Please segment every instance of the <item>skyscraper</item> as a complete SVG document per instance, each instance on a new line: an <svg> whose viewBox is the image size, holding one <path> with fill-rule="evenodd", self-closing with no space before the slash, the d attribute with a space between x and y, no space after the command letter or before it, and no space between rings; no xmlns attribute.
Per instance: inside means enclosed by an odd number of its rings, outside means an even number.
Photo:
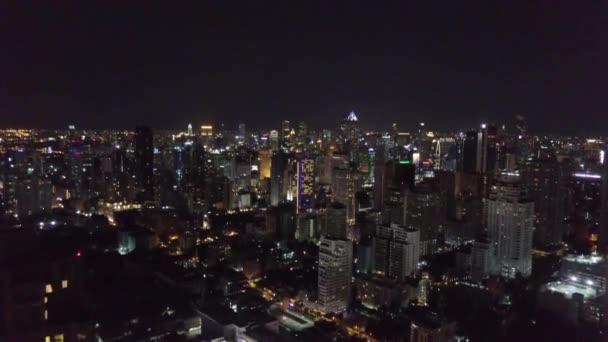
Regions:
<svg viewBox="0 0 608 342"><path fill-rule="evenodd" d="M276 206L283 200L282 195L284 186L283 181L284 176L283 176L285 169L287 165L287 158L281 151L273 153L271 161L271 182L270 186L271 194L271 205Z"/></svg>
<svg viewBox="0 0 608 342"><path fill-rule="evenodd" d="M259 175L260 179L270 178L271 176L272 150L267 148L264 148L259 150Z"/></svg>
<svg viewBox="0 0 608 342"><path fill-rule="evenodd" d="M608 160L606 159L608 155L608 143L604 148L604 159L602 164L601 179L601 201L600 218L599 241L599 248L600 252L604 253L608 253Z"/></svg>
<svg viewBox="0 0 608 342"><path fill-rule="evenodd" d="M343 311L350 305L352 269L353 246L351 241L324 237L321 240L319 247L318 291L318 298L317 302L323 311L327 313L335 313Z"/></svg>
<svg viewBox="0 0 608 342"><path fill-rule="evenodd" d="M480 146L481 142L479 138L479 133L474 130L466 132L463 149L463 171L466 173L477 173L479 169L480 160L478 160L478 155L480 155Z"/></svg>
<svg viewBox="0 0 608 342"><path fill-rule="evenodd" d="M297 200L298 208L304 210L310 208L312 204L314 197L314 190L315 168L314 159L304 158L298 161L297 166L298 188Z"/></svg>
<svg viewBox="0 0 608 342"><path fill-rule="evenodd" d="M342 239L346 239L348 235L346 220L346 208L344 204L337 202L332 202L327 208L325 218L325 232L326 236L336 238Z"/></svg>
<svg viewBox="0 0 608 342"><path fill-rule="evenodd" d="M517 272L526 277L531 274L532 264L532 242L535 218L534 209L534 202L530 199L518 175L502 175L492 187L488 198L484 200L484 211L486 215L487 227L490 239L496 245L496 262L502 275L509 278L514 278Z"/></svg>
<svg viewBox="0 0 608 342"><path fill-rule="evenodd" d="M360 140L361 132L358 122L358 119L354 112L351 112L341 123L341 132L342 140L341 138L342 149L348 156L348 160L351 162L358 162L359 138Z"/></svg>
<svg viewBox="0 0 608 342"><path fill-rule="evenodd" d="M289 138L290 134L290 122L287 120L286 120L282 122L281 129L281 138L283 141L284 142Z"/></svg>
<svg viewBox="0 0 608 342"><path fill-rule="evenodd" d="M378 225L376 229L376 234L373 240L372 248L373 252L373 269L375 273L401 280L410 275L417 270L420 253L420 232L414 229L410 229L393 223L389 225Z"/></svg>
<svg viewBox="0 0 608 342"><path fill-rule="evenodd" d="M143 202L153 200L153 158L154 154L153 145L153 135L152 130L148 127L140 126L136 128L135 135L135 158L136 168L135 170L138 187L140 191L140 200Z"/></svg>
<svg viewBox="0 0 608 342"><path fill-rule="evenodd" d="M353 226L355 218L355 196L354 183L351 171L347 168L343 167L339 167L332 170L332 182L331 186L332 196L332 200L344 204L346 207L346 214L347 226Z"/></svg>

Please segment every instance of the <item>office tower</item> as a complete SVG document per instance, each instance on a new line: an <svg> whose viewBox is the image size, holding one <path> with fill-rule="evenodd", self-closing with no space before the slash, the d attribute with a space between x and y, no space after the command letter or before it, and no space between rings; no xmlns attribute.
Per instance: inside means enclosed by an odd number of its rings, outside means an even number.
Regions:
<svg viewBox="0 0 608 342"><path fill-rule="evenodd" d="M371 146L368 150L367 159L368 168L367 179L367 183L373 185L375 180L376 164L376 151Z"/></svg>
<svg viewBox="0 0 608 342"><path fill-rule="evenodd" d="M386 164L383 151L379 150L374 161L374 179L373 192L374 208L381 211L384 205L386 185L385 186L386 168Z"/></svg>
<svg viewBox="0 0 608 342"><path fill-rule="evenodd" d="M496 168L497 158L497 129L495 125L490 125L482 124L481 127L481 159L480 172L485 174L494 172Z"/></svg>
<svg viewBox="0 0 608 342"><path fill-rule="evenodd" d="M437 248L437 241L444 225L444 218L447 216L445 202L435 190L425 183L421 183L412 190L407 193L406 199L407 203L406 208L406 219L404 223L407 227L420 231L420 255L427 256L435 253Z"/></svg>
<svg viewBox="0 0 608 342"><path fill-rule="evenodd" d="M110 193L110 200L114 202L124 202L130 199L129 184L132 178L127 175L131 174L131 164L127 158L125 149L117 146L111 153L112 175L112 179Z"/></svg>
<svg viewBox="0 0 608 342"><path fill-rule="evenodd" d="M599 248L598 248L601 253L608 253L608 161L605 159L608 154L608 144L604 148L604 159L601 165L601 187L600 191L601 197L600 218L599 241Z"/></svg>
<svg viewBox="0 0 608 342"><path fill-rule="evenodd" d="M527 162L525 170L526 183L528 184L531 197L534 201L535 210L537 218L534 235L534 243L539 246L548 244L561 242L565 229L564 217L566 216L566 209L569 190L566 184L571 175L566 172L565 166L557 161L555 158L545 159L534 158L536 159Z"/></svg>
<svg viewBox="0 0 608 342"><path fill-rule="evenodd" d="M478 168L479 163L478 158L479 152L479 146L481 142L479 140L479 133L474 130L466 132L465 138L463 146L463 172L468 173L477 173L479 169Z"/></svg>
<svg viewBox="0 0 608 342"><path fill-rule="evenodd" d="M272 154L273 154L272 149L266 148L264 148L259 150L259 175L260 179L269 179L271 176Z"/></svg>
<svg viewBox="0 0 608 342"><path fill-rule="evenodd" d="M273 152L275 152L279 150L279 132L275 130L271 130L269 136L270 134L270 145Z"/></svg>
<svg viewBox="0 0 608 342"><path fill-rule="evenodd" d="M181 182L180 186L186 200L186 203L191 212L202 212L208 208L205 202L205 182L207 175L206 154L202 145L195 143L188 142L184 147L182 154L182 158L183 166L181 174Z"/></svg>
<svg viewBox="0 0 608 342"><path fill-rule="evenodd" d="M420 235L419 231L394 224L388 225L378 225L375 234L372 245L374 258L373 259L373 268L375 273L400 280L403 280L417 270L420 252Z"/></svg>
<svg viewBox="0 0 608 342"><path fill-rule="evenodd" d="M320 218L317 212L306 212L298 214L298 222L297 229L295 234L297 241L302 241L317 242L319 238L320 226Z"/></svg>
<svg viewBox="0 0 608 342"><path fill-rule="evenodd" d="M473 130L466 132L463 150L463 157L462 162L463 168L463 172L468 173L493 173L496 167L497 159L497 128L493 125L482 124L480 131Z"/></svg>
<svg viewBox="0 0 608 342"><path fill-rule="evenodd" d="M492 187L488 198L484 200L484 210L489 237L496 247L496 261L502 275L509 278L514 278L518 272L525 277L531 275L532 261L532 242L535 218L533 201L529 199L528 194L518 175L510 175L502 174Z"/></svg>
<svg viewBox="0 0 608 342"><path fill-rule="evenodd" d="M394 161L390 161L386 163L385 169L384 186L387 187L411 189L415 186L415 174L416 166L409 160L405 159L405 160Z"/></svg>
<svg viewBox="0 0 608 342"><path fill-rule="evenodd" d="M307 141L308 131L308 127L306 123L301 121L298 125L297 138L297 143L300 145L304 145Z"/></svg>
<svg viewBox="0 0 608 342"><path fill-rule="evenodd" d="M280 151L273 153L271 160L271 181L270 185L271 193L271 205L276 206L284 199L282 197L284 185L283 183L284 173L287 166L287 158L285 154Z"/></svg>
<svg viewBox="0 0 608 342"><path fill-rule="evenodd" d="M355 186L351 170L344 167L340 167L332 169L332 182L331 184L332 200L344 204L346 208L346 218L347 226L353 226L355 218Z"/></svg>
<svg viewBox="0 0 608 342"><path fill-rule="evenodd" d="M328 205L326 210L325 221L325 232L326 236L341 239L346 239L348 236L348 231L346 221L346 215L347 210L345 205L339 202L333 202Z"/></svg>
<svg viewBox="0 0 608 342"><path fill-rule="evenodd" d="M240 138L244 141L246 138L247 133L246 130L246 125L243 123L242 123L238 125L238 133Z"/></svg>
<svg viewBox="0 0 608 342"><path fill-rule="evenodd" d="M191 137L194 135L193 132L193 127L191 123L189 125L188 123L187 130L187 134L190 138Z"/></svg>
<svg viewBox="0 0 608 342"><path fill-rule="evenodd" d="M318 280L318 298L317 302L323 312L330 313L336 313L341 312L347 309L350 303L351 295L352 261L353 255L353 246L351 241L343 239L337 239L324 237L321 240L319 247Z"/></svg>
<svg viewBox="0 0 608 342"><path fill-rule="evenodd" d="M341 129L341 139L342 151L346 153L350 162L358 163L358 149L360 144L361 130L358 123L358 119L354 112L351 112L347 117L343 119L340 129Z"/></svg>
<svg viewBox="0 0 608 342"><path fill-rule="evenodd" d="M153 139L153 134L151 128L140 126L136 128L135 135L135 172L137 184L140 192L140 200L143 202L153 200L153 158L154 154Z"/></svg>
<svg viewBox="0 0 608 342"><path fill-rule="evenodd" d="M431 283L429 276L427 272L423 272L421 276L421 278L418 282L417 304L420 306L427 306L428 304L429 295Z"/></svg>
<svg viewBox="0 0 608 342"><path fill-rule="evenodd" d="M409 190L401 188L390 188L385 191L385 197L382 214L382 222L388 224L393 223L398 225L405 226L407 219L407 214L408 194Z"/></svg>
<svg viewBox="0 0 608 342"><path fill-rule="evenodd" d="M471 278L475 281L480 281L488 277L489 275L494 273L494 244L486 237L481 237L476 239L471 248Z"/></svg>
<svg viewBox="0 0 608 342"><path fill-rule="evenodd" d="M281 129L281 141L282 139L284 143L285 141L285 140L289 139L290 133L290 122L286 120L282 122Z"/></svg>
<svg viewBox="0 0 608 342"><path fill-rule="evenodd" d="M315 166L313 159L305 158L299 160L297 164L297 176L298 184L297 205L300 210L305 210L311 208L313 203L314 195Z"/></svg>

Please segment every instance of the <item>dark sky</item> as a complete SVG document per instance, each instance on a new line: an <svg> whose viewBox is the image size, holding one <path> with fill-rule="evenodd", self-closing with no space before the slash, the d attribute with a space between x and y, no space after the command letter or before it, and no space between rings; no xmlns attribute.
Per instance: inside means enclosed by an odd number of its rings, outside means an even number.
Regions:
<svg viewBox="0 0 608 342"><path fill-rule="evenodd" d="M82 127L130 127L143 123L159 128L220 121L235 127L241 121L253 128L277 128L281 120L304 121L315 127L333 127L354 108L364 126L384 128L394 121L407 128L422 120L440 129L463 128L488 120L508 123L519 113L527 115L532 131L608 134L608 1L513 1L450 1L365 1L183 1L101 1L39 1L3 1L0 8L0 127L66 127L70 122Z"/></svg>

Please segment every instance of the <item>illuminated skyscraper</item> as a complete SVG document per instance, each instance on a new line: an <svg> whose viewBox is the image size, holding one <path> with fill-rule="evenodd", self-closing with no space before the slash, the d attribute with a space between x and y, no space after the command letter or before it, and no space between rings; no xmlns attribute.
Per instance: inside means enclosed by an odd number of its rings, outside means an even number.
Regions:
<svg viewBox="0 0 608 342"><path fill-rule="evenodd" d="M210 138L213 137L213 126L211 125L202 125L200 128L202 137L206 137Z"/></svg>
<svg viewBox="0 0 608 342"><path fill-rule="evenodd" d="M272 130L269 135L270 140L270 144L272 151L278 151L279 149L279 135L278 131L274 130Z"/></svg>
<svg viewBox="0 0 608 342"><path fill-rule="evenodd" d="M519 176L507 175L501 175L500 179L493 185L488 198L484 200L484 211L486 215L488 233L490 240L496 245L496 261L502 275L509 278L513 278L520 272L525 278L531 274L532 266L532 241L535 221L534 202L528 198L526 190L520 182Z"/></svg>
<svg viewBox="0 0 608 342"><path fill-rule="evenodd" d="M315 168L314 160L312 159L303 158L297 162L298 192L297 200L299 209L306 209L311 208L314 197L314 190Z"/></svg>
<svg viewBox="0 0 608 342"><path fill-rule="evenodd" d="M267 148L264 148L259 150L259 175L260 179L264 179L272 177L271 176L272 150Z"/></svg>
<svg viewBox="0 0 608 342"><path fill-rule="evenodd" d="M342 121L341 128L341 138L342 149L348 156L349 162L358 162L359 145L360 143L361 131L359 126L358 119L354 112L352 112Z"/></svg>
<svg viewBox="0 0 608 342"><path fill-rule="evenodd" d="M193 128L192 124L188 124L187 131L187 135L189 136L193 136Z"/></svg>
<svg viewBox="0 0 608 342"><path fill-rule="evenodd" d="M321 240L319 247L318 280L318 298L317 302L322 310L327 313L337 313L346 310L350 304L352 275L353 245L351 241L342 239L337 239L324 237Z"/></svg>
<svg viewBox="0 0 608 342"><path fill-rule="evenodd" d="M136 128L135 137L135 161L136 165L135 170L138 187L140 191L140 200L145 202L153 200L153 192L154 188L153 179L153 158L154 154L153 139L153 135L152 130L148 127L140 126Z"/></svg>

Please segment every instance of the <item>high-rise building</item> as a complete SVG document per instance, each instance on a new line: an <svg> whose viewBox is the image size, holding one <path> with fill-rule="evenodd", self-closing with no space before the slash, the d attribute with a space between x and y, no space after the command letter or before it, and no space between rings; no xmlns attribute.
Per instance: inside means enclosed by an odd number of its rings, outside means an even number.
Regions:
<svg viewBox="0 0 608 342"><path fill-rule="evenodd" d="M339 202L333 202L326 208L325 223L325 232L326 236L336 238L342 239L346 239L348 235L348 231L346 221L346 206Z"/></svg>
<svg viewBox="0 0 608 342"><path fill-rule="evenodd" d="M497 158L497 129L495 125L490 125L482 124L481 127L482 128L481 133L481 159L480 172L485 174L486 173L493 173L496 168Z"/></svg>
<svg viewBox="0 0 608 342"><path fill-rule="evenodd" d="M406 215L406 219L404 223L407 227L420 231L420 252L422 256L430 255L435 253L437 248L437 243L440 233L443 229L446 214L446 207L443 199L429 184L421 183L412 190L407 193Z"/></svg>
<svg viewBox="0 0 608 342"><path fill-rule="evenodd" d="M491 241L484 237L479 237L473 244L471 250L471 278L475 281L479 281L487 277L494 272L494 245Z"/></svg>
<svg viewBox="0 0 608 342"><path fill-rule="evenodd" d="M343 119L340 129L341 129L341 141L342 149L348 156L348 161L358 163L358 157L361 133L361 130L359 126L358 119L354 112L351 112L347 117Z"/></svg>
<svg viewBox="0 0 608 342"><path fill-rule="evenodd" d="M20 229L3 232L0 241L0 310L0 336L7 341L89 341L94 339L94 321L90 318L91 312L86 308L85 283L85 266L78 249L68 237L61 240L60 233L50 232L44 235L34 234L27 230Z"/></svg>
<svg viewBox="0 0 608 342"><path fill-rule="evenodd" d="M470 131L466 132L463 149L463 155L462 159L463 171L466 173L476 173L480 171L481 157L481 144L480 133L475 130Z"/></svg>
<svg viewBox="0 0 608 342"><path fill-rule="evenodd" d="M281 129L281 138L283 141L284 143L290 136L290 122L287 120L286 120L282 122Z"/></svg>
<svg viewBox="0 0 608 342"><path fill-rule="evenodd" d="M376 232L372 245L374 258L373 259L373 268L375 273L401 280L410 275L417 270L420 253L420 231L395 224L377 226Z"/></svg>
<svg viewBox="0 0 608 342"><path fill-rule="evenodd" d="M297 176L298 186L297 203L299 210L305 210L311 208L313 203L314 195L315 166L314 159L303 158L298 161L297 166Z"/></svg>
<svg viewBox="0 0 608 342"><path fill-rule="evenodd" d="M275 130L271 130L269 135L270 137L270 145L273 152L275 152L279 150L279 132Z"/></svg>
<svg viewBox="0 0 608 342"><path fill-rule="evenodd" d="M260 179L268 179L271 177L271 173L272 155L273 153L271 149L265 148L259 150L259 175Z"/></svg>
<svg viewBox="0 0 608 342"><path fill-rule="evenodd" d="M343 311L348 308L351 299L353 246L351 241L343 239L326 238L321 239L319 247L318 280L318 298L317 302L322 310L327 313L337 313Z"/></svg>
<svg viewBox="0 0 608 342"><path fill-rule="evenodd" d="M282 196L284 187L284 173L287 166L287 156L282 152L281 151L273 153L271 160L271 182L270 186L271 194L271 205L276 206L283 200Z"/></svg>
<svg viewBox="0 0 608 342"><path fill-rule="evenodd" d="M532 242L535 218L534 203L530 198L518 175L510 175L502 174L492 187L488 198L484 200L484 209L489 237L496 247L496 261L502 275L509 278L514 278L518 272L525 277L531 275L532 265Z"/></svg>
<svg viewBox="0 0 608 342"><path fill-rule="evenodd" d="M608 253L608 160L606 159L608 155L608 144L604 148L604 159L601 166L601 187L600 191L601 195L600 221L599 238L599 244L598 249L603 253Z"/></svg>
<svg viewBox="0 0 608 342"><path fill-rule="evenodd" d="M561 242L565 229L564 219L566 215L566 209L569 190L567 186L567 182L571 174L566 171L566 167L554 158L548 159L535 158L534 160L527 161L526 166L525 174L531 197L534 200L535 210L537 218L534 235L534 243L540 246L548 244Z"/></svg>
<svg viewBox="0 0 608 342"><path fill-rule="evenodd" d="M341 167L332 169L332 182L331 184L332 200L344 204L346 208L346 214L347 226L353 226L355 218L355 188L351 170L344 167Z"/></svg>
<svg viewBox="0 0 608 342"><path fill-rule="evenodd" d="M140 191L140 200L143 202L153 200L154 187L153 180L153 160L154 156L153 137L152 130L148 127L140 126L136 128L135 135L135 160L136 166L135 170L138 187Z"/></svg>

